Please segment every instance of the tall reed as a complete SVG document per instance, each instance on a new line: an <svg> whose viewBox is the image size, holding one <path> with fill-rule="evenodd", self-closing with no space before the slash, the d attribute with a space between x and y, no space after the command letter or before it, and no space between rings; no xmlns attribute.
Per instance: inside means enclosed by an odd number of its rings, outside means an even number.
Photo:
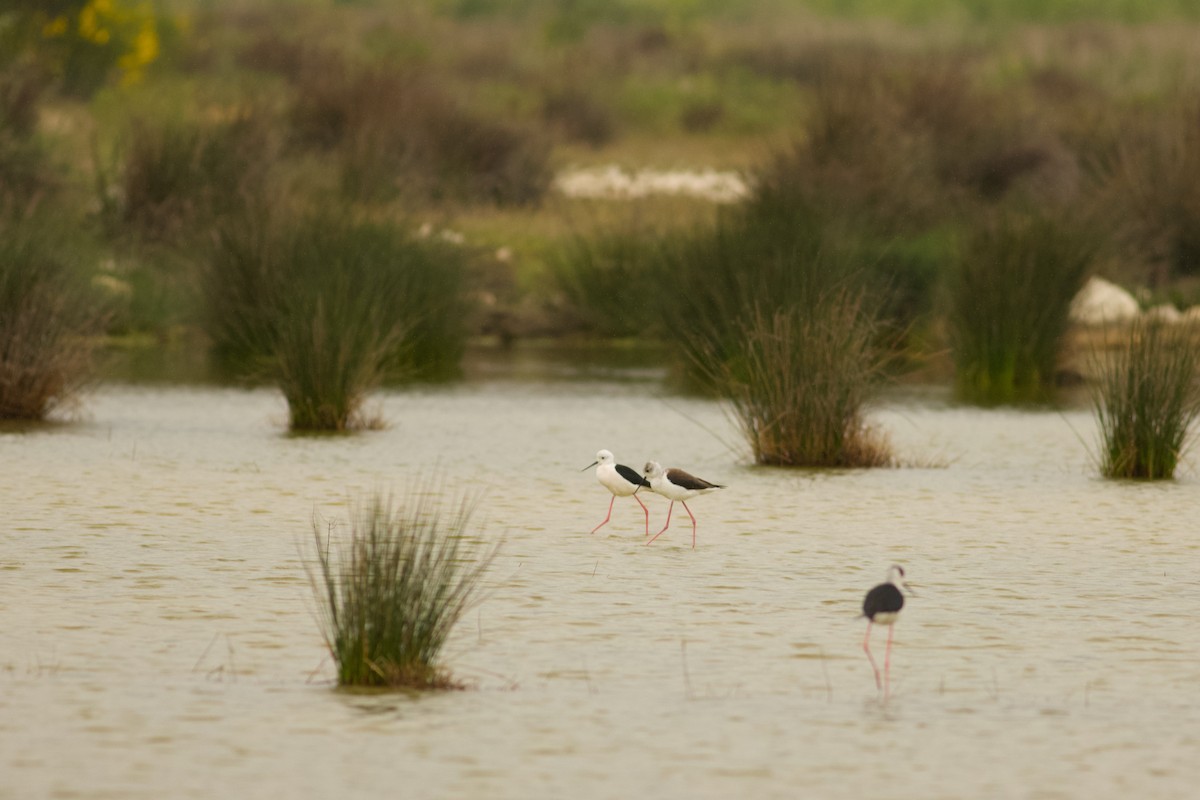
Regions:
<svg viewBox="0 0 1200 800"><path fill-rule="evenodd" d="M79 390L91 380L94 366L92 357L105 315L77 262L78 255L69 249L73 238L66 227L33 214L0 209L0 419L39 420L75 398Z"/></svg>
<svg viewBox="0 0 1200 800"><path fill-rule="evenodd" d="M1100 430L1100 471L1107 478L1172 479L1181 458L1194 439L1194 423L1200 415L1200 373L1200 351L1197 347L1200 330L1194 325L1169 326L1162 323L1140 321L1131 326L1127 343L1107 358L1095 353L1092 358L1099 365L1100 378L1092 389L1092 399Z"/></svg>
<svg viewBox="0 0 1200 800"><path fill-rule="evenodd" d="M480 581L496 550L483 551L464 537L475 505L465 499L447 516L426 490L404 509L379 495L352 511L348 536L332 542L334 528L314 518L313 531L317 553L316 565L308 565L310 579L318 602L320 629L337 667L339 685L349 687L384 687L422 689L457 688L456 683L438 660L451 631L477 595Z"/></svg>
<svg viewBox="0 0 1200 800"><path fill-rule="evenodd" d="M553 280L580 326L590 333L616 337L641 335L657 323L660 300L651 273L658 257L658 237L649 231L605 231L597 235L576 237L552 258Z"/></svg>
<svg viewBox="0 0 1200 800"><path fill-rule="evenodd" d="M864 423L864 409L873 395L885 360L877 341L875 316L861 294L842 290L828 295L808 309L795 307L767 312L758 309L744 325L744 336L737 357L721 365L720 390L729 403L758 464L766 465L828 467L871 467L888 465L892 460L889 444L878 431Z"/></svg>
<svg viewBox="0 0 1200 800"><path fill-rule="evenodd" d="M839 230L804 198L765 194L752 199L745 207L725 213L709 228L686 232L663 241L650 274L662 333L678 350L690 369L709 361L720 364L739 352L746 322L756 313L772 314L775 310L799 306L807 309L834 287L851 284L862 278L853 268L846 241L839 237ZM699 368L697 377L707 377L706 371Z"/></svg>
<svg viewBox="0 0 1200 800"><path fill-rule="evenodd" d="M1069 323L1069 305L1088 277L1097 245L1083 226L1050 216L1009 212L969 233L957 259L957 268L951 282L948 321L960 397L976 403L1004 403L1046 400L1052 394L1057 363Z"/></svg>
<svg viewBox="0 0 1200 800"><path fill-rule="evenodd" d="M336 213L317 213L293 217L262 214L224 225L207 279L209 331L219 356L239 370L257 373L278 382L288 402L291 429L341 431L375 424L360 413L365 394L391 377L434 376L456 367L465 344L464 269L460 252L443 243L421 241L391 226L352 221Z"/></svg>

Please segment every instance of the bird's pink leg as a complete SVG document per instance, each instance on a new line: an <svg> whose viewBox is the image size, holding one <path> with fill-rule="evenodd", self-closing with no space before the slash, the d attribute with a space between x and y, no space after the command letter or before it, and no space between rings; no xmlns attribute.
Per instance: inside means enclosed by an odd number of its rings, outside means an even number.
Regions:
<svg viewBox="0 0 1200 800"><path fill-rule="evenodd" d="M869 620L863 643L863 648L866 653L874 671L875 678L877 685L877 689L881 688L881 683L879 670L874 660L869 647L869 642L872 624Z"/></svg>
<svg viewBox="0 0 1200 800"><path fill-rule="evenodd" d="M610 501L610 505L608 510L608 514L603 522L594 528L590 533L594 533L610 521L613 505L615 502L615 494Z"/></svg>
<svg viewBox="0 0 1200 800"><path fill-rule="evenodd" d="M693 523L692 549L695 549L696 541L696 521L694 516L684 501L681 501L682 505L688 513Z"/></svg>
<svg viewBox="0 0 1200 800"><path fill-rule="evenodd" d="M671 515L673 508L674 501L671 501L668 511L668 516L663 529L661 530L653 537L646 542L647 546L661 535L669 527Z"/></svg>
<svg viewBox="0 0 1200 800"><path fill-rule="evenodd" d="M645 535L649 537L648 524L648 509L640 499L635 492L633 496L635 500L639 503L643 509L645 513Z"/></svg>
<svg viewBox="0 0 1200 800"><path fill-rule="evenodd" d="M888 625L888 638L885 659L884 682L885 700L890 686L890 655L892 647L892 641L894 625Z"/></svg>

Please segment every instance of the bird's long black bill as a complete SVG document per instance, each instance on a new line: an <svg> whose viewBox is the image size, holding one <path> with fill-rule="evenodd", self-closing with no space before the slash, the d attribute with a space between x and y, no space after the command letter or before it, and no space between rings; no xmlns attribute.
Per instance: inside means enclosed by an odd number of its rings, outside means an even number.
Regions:
<svg viewBox="0 0 1200 800"><path fill-rule="evenodd" d="M585 471L595 466L600 462L596 461L581 469L580 471Z"/></svg>

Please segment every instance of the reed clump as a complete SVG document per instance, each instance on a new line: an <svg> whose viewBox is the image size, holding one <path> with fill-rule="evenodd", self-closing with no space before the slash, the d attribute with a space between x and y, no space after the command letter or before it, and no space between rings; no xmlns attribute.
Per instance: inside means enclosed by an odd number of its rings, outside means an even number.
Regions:
<svg viewBox="0 0 1200 800"><path fill-rule="evenodd" d="M996 403L1043 401L1052 395L1058 361L1069 324L1069 304L1082 287L1092 267L1096 246L1084 227L1050 215L1003 212L992 223L984 224L968 233L950 283L948 321L959 395L973 402Z"/></svg>
<svg viewBox="0 0 1200 800"><path fill-rule="evenodd" d="M746 323L754 313L772 314L777 310L797 306L808 308L836 286L849 285L859 277L852 267L851 246L808 198L763 192L744 206L721 215L713 226L665 238L648 273L658 306L659 326L665 337L680 349L684 364L704 380L707 371L695 367L707 361L723 363L739 353Z"/></svg>
<svg viewBox="0 0 1200 800"><path fill-rule="evenodd" d="M659 311L659 301L654 280L649 274L657 262L659 245L657 236L653 231L632 229L608 231L588 236L577 236L552 258L554 284L572 313L574 322L589 334L612 337L638 336L655 327Z"/></svg>
<svg viewBox="0 0 1200 800"><path fill-rule="evenodd" d="M322 635L337 666L338 685L345 687L381 687L424 690L461 688L440 662L441 653L452 630L475 599L483 575L496 551L485 551L465 537L474 506L465 499L446 515L426 491L404 508L379 495L352 511L348 535L332 542L334 529L314 518L313 531L317 552L315 565L309 564L309 576L316 596Z"/></svg>
<svg viewBox="0 0 1200 800"><path fill-rule="evenodd" d="M78 263L78 255L71 250L72 238L62 227L34 213L0 209L0 419L39 420L72 401L93 376L96 336L102 331L105 315Z"/></svg>
<svg viewBox="0 0 1200 800"><path fill-rule="evenodd" d="M1142 320L1130 326L1127 342L1111 351L1107 357L1097 353L1092 356L1098 364L1100 377L1092 388L1092 399L1100 430L1100 471L1105 477L1156 480L1173 478L1180 460L1193 441L1195 421L1200 414L1200 387L1197 383L1200 355L1197 345L1200 332L1196 325L1174 325Z"/></svg>
<svg viewBox="0 0 1200 800"><path fill-rule="evenodd" d="M736 358L721 364L718 384L758 464L780 466L825 467L875 467L891 465L893 458L887 438L864 421L864 412L873 395L884 366L884 357L878 345L876 317L860 292L840 290L822 298L809 308L792 307L771 312L756 311L744 325L744 335Z"/></svg>
<svg viewBox="0 0 1200 800"><path fill-rule="evenodd" d="M461 254L449 244L419 240L393 226L353 220L339 214L320 212L291 216L261 212L247 219L230 221L222 228L207 277L208 329L219 358L234 370L276 381L288 400L290 428L295 431L344 431L377 426L380 422L361 413L366 393L395 377L432 377L455 369L465 345L464 265Z"/></svg>

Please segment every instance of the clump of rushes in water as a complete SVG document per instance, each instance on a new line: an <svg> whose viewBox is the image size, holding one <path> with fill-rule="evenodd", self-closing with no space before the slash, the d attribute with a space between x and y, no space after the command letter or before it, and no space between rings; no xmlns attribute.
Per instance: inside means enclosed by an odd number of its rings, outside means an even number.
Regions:
<svg viewBox="0 0 1200 800"><path fill-rule="evenodd" d="M1131 326L1127 346L1117 348L1105 359L1097 354L1092 357L1100 364L1100 376L1091 392L1100 430L1100 470L1106 478L1171 479L1182 456L1192 440L1192 427L1200 413L1200 389L1196 383L1200 357L1197 341L1200 332L1195 325L1167 326L1161 323L1141 321Z"/></svg>
<svg viewBox="0 0 1200 800"><path fill-rule="evenodd" d="M42 216L0 209L0 419L40 420L65 403L69 403L92 376L95 338L102 330L104 316L86 279L81 275L68 248L72 240L62 228Z"/></svg>
<svg viewBox="0 0 1200 800"><path fill-rule="evenodd" d="M288 217L262 213L227 223L222 229L208 275L208 328L219 358L234 369L277 381L288 402L290 428L295 431L343 431L377 426L380 422L361 413L365 395L391 377L432 377L455 370L466 343L463 255L448 243L419 240L393 226L352 220L330 212Z"/></svg>
<svg viewBox="0 0 1200 800"><path fill-rule="evenodd" d="M847 251L853 249L834 227L825 225L819 211L808 200L777 192L762 191L746 204L721 215L714 225L665 239L656 250L648 274L662 329L685 355L685 368L696 369L701 380L712 377L704 367L705 362L723 363L738 352L746 323L758 309L768 314L797 305L812 307L818 298L837 287L860 283L863 276L855 271Z"/></svg>
<svg viewBox="0 0 1200 800"><path fill-rule="evenodd" d="M754 314L746 324L738 356L722 365L716 380L720 391L727 399L759 465L832 467L882 467L892 463L891 447L879 431L865 424L863 416L883 368L884 355L877 342L875 317L869 310L861 292L840 289L806 310L799 307Z"/></svg>
<svg viewBox="0 0 1200 800"><path fill-rule="evenodd" d="M987 404L1048 400L1052 394L1057 363L1068 327L1070 303L1087 279L1096 249L1094 237L1088 236L1085 228L1067 219L1010 212L970 233L960 254L950 293L949 325L959 393L965 400Z"/></svg>
<svg viewBox="0 0 1200 800"><path fill-rule="evenodd" d="M317 568L308 570L318 602L322 632L337 667L339 685L346 687L382 687L420 689L462 688L437 661L451 631L474 599L483 573L496 551L483 552L464 537L474 504L464 499L449 516L444 516L433 500L421 499L405 509L377 495L369 503L353 509L348 537L338 537L317 518L312 526L317 547Z"/></svg>

